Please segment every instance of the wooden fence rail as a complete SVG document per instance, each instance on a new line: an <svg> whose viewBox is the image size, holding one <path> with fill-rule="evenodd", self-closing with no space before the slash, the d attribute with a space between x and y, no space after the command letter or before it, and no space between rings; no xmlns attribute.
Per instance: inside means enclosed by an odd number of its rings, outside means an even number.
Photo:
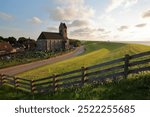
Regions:
<svg viewBox="0 0 150 117"><path fill-rule="evenodd" d="M5 85L12 87L16 90L18 89L21 90L29 92L33 94L36 93L42 93L47 92L45 93L52 92L56 92L58 88L67 88L71 86L84 86L85 83L101 82L105 82L107 80L114 80L119 77L126 78L127 78L129 74L132 74L144 71L150 71L150 51L146 51L148 52L145 52L133 55L125 55L124 57L107 62L91 66L87 67L83 67L79 69L60 74L56 75L57 74L48 77L34 80L29 80L24 78L20 78L12 76L4 75L0 74L0 86Z"/></svg>

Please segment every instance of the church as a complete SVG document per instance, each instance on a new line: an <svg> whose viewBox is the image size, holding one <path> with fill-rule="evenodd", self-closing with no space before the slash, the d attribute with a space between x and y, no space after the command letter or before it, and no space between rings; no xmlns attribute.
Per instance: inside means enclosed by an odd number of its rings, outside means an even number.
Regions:
<svg viewBox="0 0 150 117"><path fill-rule="evenodd" d="M67 36L67 27L65 23L60 23L59 29L59 33L49 32L42 32L38 38L37 41L37 50L44 51L61 51L67 49L69 49L69 40Z"/></svg>

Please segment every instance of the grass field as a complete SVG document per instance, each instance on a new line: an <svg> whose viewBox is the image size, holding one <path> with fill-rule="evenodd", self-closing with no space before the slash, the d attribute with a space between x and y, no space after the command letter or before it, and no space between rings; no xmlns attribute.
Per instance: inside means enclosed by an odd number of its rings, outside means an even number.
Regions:
<svg viewBox="0 0 150 117"><path fill-rule="evenodd" d="M119 99L126 100L138 100L136 99L145 100L150 99L150 72L142 72L142 73L134 75L130 75L127 80L122 80L118 82L107 83L102 85L101 84L91 85L85 85L84 87L80 88L72 88L61 90L57 92L54 94L40 94L32 95L18 91L17 93L14 89L7 87L0 87L0 99L23 99L23 100L28 99L46 99L44 100L52 99L56 100L61 99L74 99L78 100L78 99L82 100L86 99L91 100L96 99L107 100L111 99L111 100L115 99L115 100Z"/></svg>
<svg viewBox="0 0 150 117"><path fill-rule="evenodd" d="M111 60L116 58L124 56L126 54L133 54L141 52L150 50L150 46L147 46L135 44L123 44L119 43L101 42L83 42L85 46L86 50L87 51L83 54L74 58L60 62L57 63L44 66L28 71L17 75L17 76L30 79L36 79L49 76L53 74L57 74L66 72L72 70L81 68L83 66L88 66Z"/></svg>
<svg viewBox="0 0 150 117"><path fill-rule="evenodd" d="M119 43L108 42L104 42L92 41L94 42L88 41L84 41L82 42L86 49L86 50L82 55L92 52L96 50L102 49L105 48L109 50L110 51L121 47L127 44Z"/></svg>

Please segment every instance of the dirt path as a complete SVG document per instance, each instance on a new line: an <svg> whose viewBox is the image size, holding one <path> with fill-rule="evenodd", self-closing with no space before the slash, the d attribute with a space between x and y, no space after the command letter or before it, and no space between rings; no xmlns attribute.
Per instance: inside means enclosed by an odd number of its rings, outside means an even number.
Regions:
<svg viewBox="0 0 150 117"><path fill-rule="evenodd" d="M0 69L0 74L14 75L19 73L27 71L32 69L35 68L45 65L54 63L68 59L76 56L84 52L84 47L82 46L77 48L74 50L75 51L66 54L55 57L53 57L49 59L38 61L26 64L20 65L15 66L2 69Z"/></svg>

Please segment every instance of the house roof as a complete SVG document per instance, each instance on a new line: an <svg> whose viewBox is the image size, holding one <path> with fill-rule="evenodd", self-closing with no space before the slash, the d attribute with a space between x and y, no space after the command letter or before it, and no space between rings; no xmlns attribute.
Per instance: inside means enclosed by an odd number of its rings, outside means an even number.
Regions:
<svg viewBox="0 0 150 117"><path fill-rule="evenodd" d="M12 45L7 42L0 42L0 51L4 51L2 50L7 51L11 51L13 49Z"/></svg>
<svg viewBox="0 0 150 117"><path fill-rule="evenodd" d="M60 33L46 32L42 32L38 38L39 39L64 39L62 35Z"/></svg>

